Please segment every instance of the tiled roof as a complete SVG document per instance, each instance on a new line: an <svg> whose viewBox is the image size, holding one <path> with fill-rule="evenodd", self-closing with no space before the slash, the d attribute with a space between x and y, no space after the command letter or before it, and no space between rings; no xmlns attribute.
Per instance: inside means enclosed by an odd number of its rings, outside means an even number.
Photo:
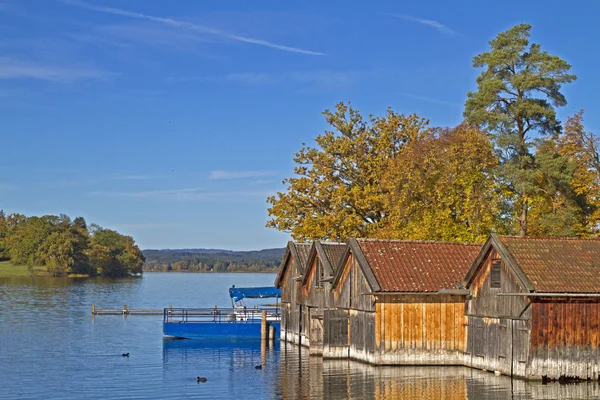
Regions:
<svg viewBox="0 0 600 400"><path fill-rule="evenodd" d="M346 244L340 243L320 243L330 264L332 268L334 273L338 263L344 254L346 249Z"/></svg>
<svg viewBox="0 0 600 400"><path fill-rule="evenodd" d="M294 243L299 260L297 260L300 273L304 273L307 268L307 264L311 249L312 245L304 243Z"/></svg>
<svg viewBox="0 0 600 400"><path fill-rule="evenodd" d="M382 292L433 292L445 289L456 289L456 283L462 281L481 249L481 245L422 241L369 240L363 239L358 239L359 246L379 285Z"/></svg>
<svg viewBox="0 0 600 400"><path fill-rule="evenodd" d="M569 293L600 293L600 239L545 238L499 236L501 241L537 292L556 293L560 292Z"/></svg>

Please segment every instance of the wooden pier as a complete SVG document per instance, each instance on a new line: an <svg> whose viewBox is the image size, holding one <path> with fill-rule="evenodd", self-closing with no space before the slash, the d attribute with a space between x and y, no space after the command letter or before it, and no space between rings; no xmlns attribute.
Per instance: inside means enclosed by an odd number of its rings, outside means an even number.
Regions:
<svg viewBox="0 0 600 400"><path fill-rule="evenodd" d="M92 304L91 311L92 315L121 315L125 316L132 315L164 315L164 309L129 309L127 304L124 304L123 309L100 309L96 308L95 304ZM169 309L172 309L172 306L169 306Z"/></svg>

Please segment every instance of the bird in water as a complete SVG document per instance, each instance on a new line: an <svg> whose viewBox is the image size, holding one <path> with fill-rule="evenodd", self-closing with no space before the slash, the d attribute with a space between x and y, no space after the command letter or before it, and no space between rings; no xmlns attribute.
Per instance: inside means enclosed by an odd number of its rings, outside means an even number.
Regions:
<svg viewBox="0 0 600 400"><path fill-rule="evenodd" d="M199 377L198 375L197 379L197 383L204 382L208 381L207 380L207 378L203 377Z"/></svg>
<svg viewBox="0 0 600 400"><path fill-rule="evenodd" d="M123 355L122 353L122 357L129 357L129 353L124 353Z"/></svg>
<svg viewBox="0 0 600 400"><path fill-rule="evenodd" d="M262 365L259 365L255 366L255 369L258 370L262 369Z"/></svg>

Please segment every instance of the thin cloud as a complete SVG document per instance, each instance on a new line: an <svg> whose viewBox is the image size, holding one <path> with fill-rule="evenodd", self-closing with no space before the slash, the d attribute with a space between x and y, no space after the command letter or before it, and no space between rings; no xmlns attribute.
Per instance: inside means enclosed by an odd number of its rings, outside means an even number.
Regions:
<svg viewBox="0 0 600 400"><path fill-rule="evenodd" d="M337 89L346 87L352 84L358 79L359 73L352 71L309 70L311 71L295 71L276 73L254 72L241 72L231 73L221 76L201 76L179 77L171 77L167 78L167 82L172 83L178 83L199 82L208 83L231 82L247 85L272 85L290 83L315 86L324 89Z"/></svg>
<svg viewBox="0 0 600 400"><path fill-rule="evenodd" d="M88 193L89 195L96 196L106 197L135 198L154 198L164 196L173 196L177 197L185 194L194 193L203 190L199 188L185 188L183 189L157 190L151 191L122 192L102 191L93 191Z"/></svg>
<svg viewBox="0 0 600 400"><path fill-rule="evenodd" d="M446 105L453 106L461 106L461 104L456 102L452 102L440 99L409 93L402 92L397 94L399 94L399 95L431 103Z"/></svg>
<svg viewBox="0 0 600 400"><path fill-rule="evenodd" d="M251 178L266 177L275 175L275 171L255 171L251 170L235 171L227 171L218 170L214 171L211 171L207 179L216 180L223 180L240 179Z"/></svg>
<svg viewBox="0 0 600 400"><path fill-rule="evenodd" d="M116 180L147 180L156 178L156 176L148 175L138 175L132 174L134 175L115 175L111 176L111 179Z"/></svg>
<svg viewBox="0 0 600 400"><path fill-rule="evenodd" d="M151 21L167 25L178 28L190 30L231 40L243 43L251 44L270 48L283 51L316 56L324 55L324 53L279 44L260 39L243 36L215 29L202 25L181 20L170 18L158 17L136 12L129 11L110 7L98 6L78 0L58 0L63 3L93 11L126 17Z"/></svg>
<svg viewBox="0 0 600 400"><path fill-rule="evenodd" d="M437 30L443 34L452 35L456 33L456 32L447 26L437 21L421 18L414 16L406 14L398 13L387 13L387 15L407 21L414 22L433 28Z"/></svg>
<svg viewBox="0 0 600 400"><path fill-rule="evenodd" d="M45 64L5 57L0 57L0 79L34 79L62 83L69 83L82 80L93 79L104 79L117 76L117 74L91 68L79 68L55 66Z"/></svg>
<svg viewBox="0 0 600 400"><path fill-rule="evenodd" d="M132 223L130 224L117 224L116 227L121 229L144 230L161 229L172 228L177 228L183 226L183 224L169 223Z"/></svg>
<svg viewBox="0 0 600 400"><path fill-rule="evenodd" d="M265 191L239 191L217 192L201 192L201 189L193 188L188 189L161 190L151 191L125 192L97 191L89 192L88 195L94 196L114 198L145 199L154 199L164 201L190 202L199 201L216 201L243 202L247 201L251 198L259 198L263 199L273 194L273 192Z"/></svg>

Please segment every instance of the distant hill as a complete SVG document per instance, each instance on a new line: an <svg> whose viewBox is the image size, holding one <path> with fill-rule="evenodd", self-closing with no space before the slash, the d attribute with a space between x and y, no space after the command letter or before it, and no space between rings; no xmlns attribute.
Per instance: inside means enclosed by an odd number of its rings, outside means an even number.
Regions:
<svg viewBox="0 0 600 400"><path fill-rule="evenodd" d="M275 248L253 251L238 251L214 249L186 249L142 250L146 260L143 271L168 271L191 272L277 272L286 248Z"/></svg>

